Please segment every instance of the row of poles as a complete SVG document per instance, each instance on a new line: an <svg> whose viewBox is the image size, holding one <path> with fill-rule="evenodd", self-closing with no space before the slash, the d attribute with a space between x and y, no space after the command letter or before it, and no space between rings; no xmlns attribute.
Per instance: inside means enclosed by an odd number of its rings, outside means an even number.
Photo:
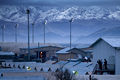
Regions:
<svg viewBox="0 0 120 80"><path fill-rule="evenodd" d="M1 40L2 42L5 42L5 25L4 25L1 27ZM19 24L17 24L15 25L15 42L17 43L18 42L18 26L19 26ZM34 25L36 24L34 22L32 23L32 43L34 43ZM47 20L44 20L44 45L45 45L45 26L47 24ZM28 29L29 29L29 28ZM29 31L29 30L28 31Z"/></svg>
<svg viewBox="0 0 120 80"><path fill-rule="evenodd" d="M29 33L30 35L29 30L29 18L30 10L27 9L28 19L28 52L30 56L30 40L29 39L30 36ZM72 38L71 34L72 35L71 33L73 32L71 31L72 29L71 23L73 22L73 18L72 18L69 20L70 24L70 49L71 51ZM47 20L45 20L44 23L44 46L45 44L45 25L47 24ZM32 35L33 33L32 37L32 41L34 42L34 23L33 24L32 23L33 27L32 31L33 29L32 33L33 31ZM30 61L30 57L29 55L28 58ZM71 55L70 58L71 60ZM70 51L70 53L71 53L71 52Z"/></svg>
<svg viewBox="0 0 120 80"><path fill-rule="evenodd" d="M27 30L28 28L28 53L30 54L30 31L29 20L30 10L28 9L26 10L27 14L27 16L28 22L27 20L28 25ZM73 18L72 18L69 20L70 24L70 48L71 50L72 38L71 34L72 36L71 32L72 33L71 29L72 31L71 23L73 22ZM17 29L19 25L17 23L15 26L15 41L17 44L18 39L17 41L17 36L18 32ZM46 42L46 38L45 40L46 37L45 35L46 29L45 29L47 22L47 20L44 20L44 46ZM32 43L34 43L34 27L35 23L33 21L32 26ZM5 26L6 25L2 26L1 30L2 28L2 42L4 42L4 34ZM30 57L29 55L29 60L30 58Z"/></svg>
<svg viewBox="0 0 120 80"><path fill-rule="evenodd" d="M28 17L28 60L30 60L30 31L29 22L29 18L30 10L28 8L26 11L28 15L27 19ZM34 25L35 23L33 21L32 27L33 25L32 30L32 41L34 44ZM45 20L44 23L44 46L45 44L45 25L47 24L47 20Z"/></svg>
<svg viewBox="0 0 120 80"><path fill-rule="evenodd" d="M2 38L1 37L2 42L4 42L4 37L5 33L4 35L5 31L5 26L4 24L1 28L2 32L1 30ZM17 44L17 32L18 24L16 24L15 27L15 41Z"/></svg>
<svg viewBox="0 0 120 80"><path fill-rule="evenodd" d="M32 43L34 43L34 28L35 22L33 22L32 25ZM43 25L44 23L44 46L45 44L45 35L46 29L45 28L47 23L47 19L46 21L45 19Z"/></svg>

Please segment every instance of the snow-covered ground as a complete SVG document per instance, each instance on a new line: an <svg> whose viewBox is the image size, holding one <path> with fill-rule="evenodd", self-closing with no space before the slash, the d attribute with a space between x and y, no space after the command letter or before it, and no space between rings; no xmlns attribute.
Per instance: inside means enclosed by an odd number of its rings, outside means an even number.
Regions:
<svg viewBox="0 0 120 80"><path fill-rule="evenodd" d="M94 67L91 62L87 63L88 62L73 62L61 61L55 64L52 64L52 61L51 61L44 63L29 62L4 62L3 61L2 65L5 65L5 64L6 63L6 67L7 66L11 65L10 66L13 68L9 68L5 69L6 68L0 69L0 74L3 73L4 75L4 77L0 77L0 80L20 80L18 79L27 80L45 80L43 74L49 76L47 77L51 77L48 71L48 70L50 67L53 73L57 68L59 68L63 66L63 69L69 69L71 72L76 71L79 73L76 76L77 79L80 80L89 80L88 77L89 76L84 74L87 72L91 72L92 71ZM93 77L98 79L99 80L120 80L120 75L94 75ZM31 67L31 70L23 69L23 66L27 67L27 66ZM43 70L41 73L40 69L43 68ZM22 68L18 68L18 64L20 67ZM38 70L35 70L35 66L36 68ZM15 68L12 66L15 65ZM55 79L50 79L53 80ZM14 76L15 75L17 76Z"/></svg>
<svg viewBox="0 0 120 80"><path fill-rule="evenodd" d="M85 75L86 72L92 72L92 71L94 67L91 62L87 63L88 62L80 62L82 63L76 62L71 62L67 64L63 67L69 69L71 72L76 71L77 71L79 75ZM76 64L77 64L77 65L76 66Z"/></svg>
<svg viewBox="0 0 120 80"><path fill-rule="evenodd" d="M0 73L4 73L11 72L27 72L27 70L25 69L11 68L7 68L9 69L3 68L5 69L0 69Z"/></svg>
<svg viewBox="0 0 120 80"><path fill-rule="evenodd" d="M26 67L24 68L29 67L32 69L28 72L34 72L36 67L37 71L40 71L41 68L43 68L43 71L46 72L47 72L50 67L52 71L54 71L58 68L60 68L60 65L58 64L54 65L54 64L43 63L29 62L3 62L2 65L5 65L5 63L7 67L8 66L10 65L13 69L13 66L14 64L16 68L18 68L18 64L22 69L24 65Z"/></svg>
<svg viewBox="0 0 120 80"><path fill-rule="evenodd" d="M83 62L85 63L73 62L61 61L55 64L49 63L48 62L44 63L29 62L5 62L3 62L2 65L5 65L5 63L6 63L6 67L7 66L11 65L9 66L13 67L14 64L17 69L13 69L15 68L11 69L9 69L10 73L11 71L16 72L31 72L40 71L40 70L42 67L44 72L48 72L48 70L50 67L53 72L56 71L57 68L61 68L63 65L64 67L62 68L66 69L68 69L72 72L73 71L77 71L79 75L85 75L86 72L91 72L93 70L94 66L89 64L93 64L91 62L89 63ZM29 67L32 69L29 71L26 70L28 69L20 69L19 71L18 66L18 65L22 68L24 67L22 66ZM4 71L7 72L8 72L8 70ZM0 71L2 72L5 70L1 71L3 70ZM37 70L35 70L36 67ZM49 62L51 62L50 60ZM88 66L89 65L91 66Z"/></svg>
<svg viewBox="0 0 120 80"><path fill-rule="evenodd" d="M0 80L47 80L43 77L39 76L33 76L35 77L31 76L33 77L29 76L31 77L0 77Z"/></svg>

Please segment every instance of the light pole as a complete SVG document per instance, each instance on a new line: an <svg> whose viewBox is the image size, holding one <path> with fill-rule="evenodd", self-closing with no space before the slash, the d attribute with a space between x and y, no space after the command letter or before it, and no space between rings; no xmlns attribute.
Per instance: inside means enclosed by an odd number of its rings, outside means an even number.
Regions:
<svg viewBox="0 0 120 80"><path fill-rule="evenodd" d="M34 27L35 23L33 21L32 26L32 43L34 43Z"/></svg>
<svg viewBox="0 0 120 80"><path fill-rule="evenodd" d="M71 24L73 22L73 18L72 18L69 20L70 24L70 51L71 49L72 39L72 35L71 34L72 32L71 29L72 31L71 27L72 29ZM70 58L71 60L71 55ZM71 51L70 52L71 54Z"/></svg>
<svg viewBox="0 0 120 80"><path fill-rule="evenodd" d="M19 25L17 23L15 26L15 41L17 44L17 29Z"/></svg>
<svg viewBox="0 0 120 80"><path fill-rule="evenodd" d="M45 27L47 23L47 20L44 20L44 46L45 44L45 36L46 38L45 33Z"/></svg>
<svg viewBox="0 0 120 80"><path fill-rule="evenodd" d="M4 33L5 25L4 25L1 27L2 31L2 42L4 42Z"/></svg>
<svg viewBox="0 0 120 80"><path fill-rule="evenodd" d="M29 18L30 10L28 9L25 11L27 12L28 24L28 60L30 60L30 34L29 29L30 31L29 24Z"/></svg>

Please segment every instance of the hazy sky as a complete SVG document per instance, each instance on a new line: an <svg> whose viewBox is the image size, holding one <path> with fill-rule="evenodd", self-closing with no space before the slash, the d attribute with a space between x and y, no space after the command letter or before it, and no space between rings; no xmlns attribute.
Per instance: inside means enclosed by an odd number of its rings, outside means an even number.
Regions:
<svg viewBox="0 0 120 80"><path fill-rule="evenodd" d="M10 0L12 1L8 0L0 0L0 4L3 5L17 5L26 4L24 5L28 4L31 5L32 3L32 5L47 6L62 6L65 5L63 6L68 5L77 5L81 6L96 5L106 6L110 5L108 6L120 5L120 0Z"/></svg>

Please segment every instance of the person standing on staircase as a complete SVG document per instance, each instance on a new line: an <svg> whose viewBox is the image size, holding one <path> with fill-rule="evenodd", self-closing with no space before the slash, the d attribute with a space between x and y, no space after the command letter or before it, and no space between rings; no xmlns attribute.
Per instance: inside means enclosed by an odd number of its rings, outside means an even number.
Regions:
<svg viewBox="0 0 120 80"><path fill-rule="evenodd" d="M99 69L102 70L102 62L103 61L99 60L97 62L99 66Z"/></svg>
<svg viewBox="0 0 120 80"><path fill-rule="evenodd" d="M107 69L107 61L108 60L104 59L104 67L106 71Z"/></svg>

